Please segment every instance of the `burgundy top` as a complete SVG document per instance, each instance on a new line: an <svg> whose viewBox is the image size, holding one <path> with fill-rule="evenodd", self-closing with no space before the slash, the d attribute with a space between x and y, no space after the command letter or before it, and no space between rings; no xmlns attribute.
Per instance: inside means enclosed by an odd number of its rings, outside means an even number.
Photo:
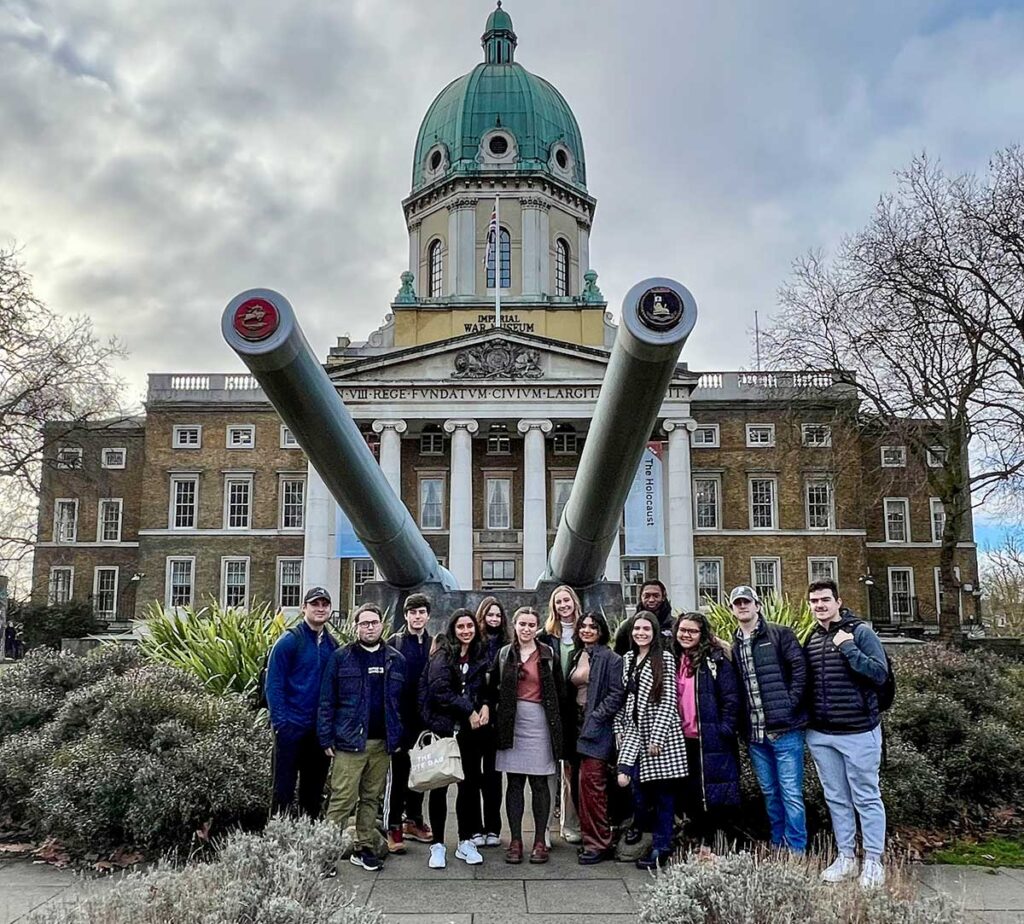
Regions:
<svg viewBox="0 0 1024 924"><path fill-rule="evenodd" d="M535 649L525 661L520 661L519 668L517 691L517 699L525 701L538 703L542 703L541 689L539 649Z"/></svg>

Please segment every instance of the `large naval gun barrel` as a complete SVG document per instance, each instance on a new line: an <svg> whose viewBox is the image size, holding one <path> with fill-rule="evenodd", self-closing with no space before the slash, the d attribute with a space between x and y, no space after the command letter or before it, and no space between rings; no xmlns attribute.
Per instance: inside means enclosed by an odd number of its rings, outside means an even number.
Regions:
<svg viewBox="0 0 1024 924"><path fill-rule="evenodd" d="M617 538L621 514L632 482L655 423L682 348L696 321L697 305L689 289L668 278L651 278L638 283L625 295L622 317L574 483L550 553L544 581L556 581L578 588L587 587L602 579L611 545Z"/></svg>
<svg viewBox="0 0 1024 924"><path fill-rule="evenodd" d="M436 581L449 590L456 587L453 577L440 564L404 505L391 488L354 421L307 342L288 300L270 289L250 289L231 299L222 316L222 335L248 367L346 515L387 583L401 590Z"/></svg>

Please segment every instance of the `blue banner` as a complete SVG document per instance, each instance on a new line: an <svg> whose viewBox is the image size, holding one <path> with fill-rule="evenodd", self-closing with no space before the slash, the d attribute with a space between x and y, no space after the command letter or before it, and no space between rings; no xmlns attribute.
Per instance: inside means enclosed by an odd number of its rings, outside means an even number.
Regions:
<svg viewBox="0 0 1024 924"><path fill-rule="evenodd" d="M662 443L648 443L633 480L624 508L625 522L625 556L656 556L665 554L663 508Z"/></svg>
<svg viewBox="0 0 1024 924"><path fill-rule="evenodd" d="M335 558L370 558L369 554L357 536L351 523L340 506L335 503Z"/></svg>

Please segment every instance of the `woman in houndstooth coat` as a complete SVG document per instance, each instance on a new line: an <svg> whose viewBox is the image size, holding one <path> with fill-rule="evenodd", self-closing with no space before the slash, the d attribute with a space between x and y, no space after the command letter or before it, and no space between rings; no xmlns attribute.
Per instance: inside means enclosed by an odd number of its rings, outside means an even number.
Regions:
<svg viewBox="0 0 1024 924"><path fill-rule="evenodd" d="M636 862L641 869L652 869L665 865L670 856L674 815L674 794L677 781L687 775L686 749L674 689L675 665L671 654L662 648L657 616L642 611L634 617L629 651L623 659L623 672L626 700L615 721L616 736L619 743L618 780L620 786L634 785L634 826L652 830L653 839L650 853Z"/></svg>

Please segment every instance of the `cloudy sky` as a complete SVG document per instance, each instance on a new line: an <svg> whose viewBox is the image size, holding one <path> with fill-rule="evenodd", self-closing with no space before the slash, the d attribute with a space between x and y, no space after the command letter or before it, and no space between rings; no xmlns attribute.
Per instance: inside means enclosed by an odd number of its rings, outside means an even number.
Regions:
<svg viewBox="0 0 1024 924"><path fill-rule="evenodd" d="M120 336L131 353L120 369L136 402L151 371L227 371L241 367L220 339L218 320L225 303L242 288L275 287L290 297L318 354L343 333L360 340L381 323L408 255L400 201L409 191L412 152L419 121L439 89L482 59L479 39L490 1L308 0L300 3L224 0L2 0L0 16L0 242L20 244L39 296L60 313L88 313L101 334ZM590 192L599 199L590 257L614 310L631 284L647 275L672 275L689 285L702 314L684 356L696 370L749 368L754 309L768 314L794 257L811 247L827 248L864 224L880 192L892 186L892 173L924 149L955 171L982 169L993 150L1022 140L1024 102L1024 4L864 0L858 3L575 0L507 0L519 39L517 61L559 86L579 119L586 149Z"/></svg>

